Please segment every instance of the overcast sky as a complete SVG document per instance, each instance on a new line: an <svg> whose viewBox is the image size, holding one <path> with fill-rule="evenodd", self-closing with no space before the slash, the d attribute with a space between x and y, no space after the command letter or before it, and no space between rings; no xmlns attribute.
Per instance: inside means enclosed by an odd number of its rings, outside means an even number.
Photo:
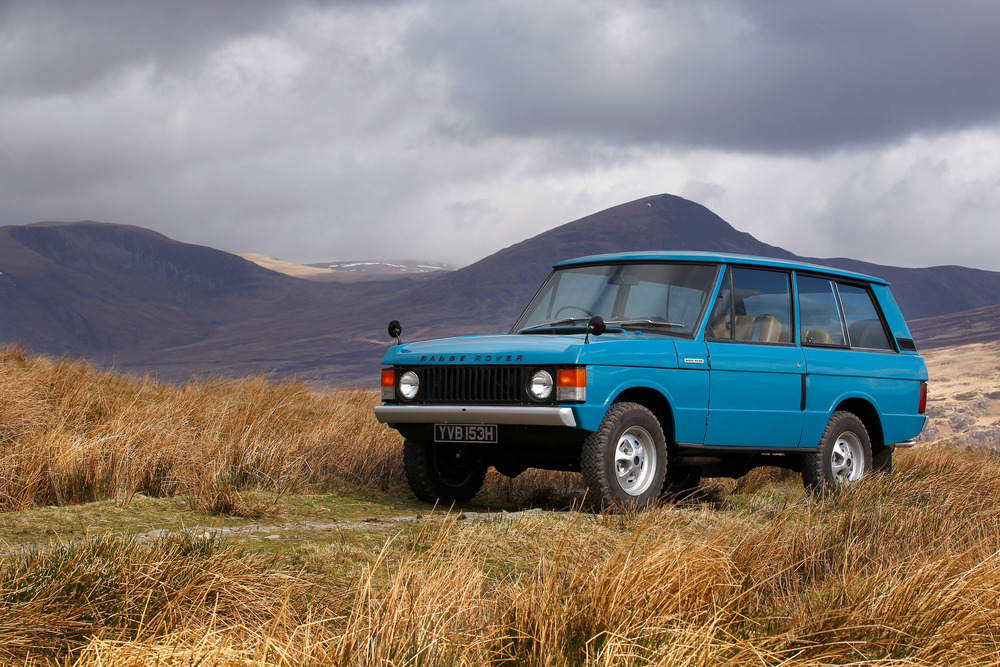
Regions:
<svg viewBox="0 0 1000 667"><path fill-rule="evenodd" d="M705 205L742 231L805 256L846 256L909 267L954 263L1000 271L1000 3L975 0L700 1L582 0L297 2L269 0L0 0L0 224L89 219L149 227L178 240L305 263L339 259L424 259L464 265L548 229L614 205L659 193L677 194Z"/></svg>

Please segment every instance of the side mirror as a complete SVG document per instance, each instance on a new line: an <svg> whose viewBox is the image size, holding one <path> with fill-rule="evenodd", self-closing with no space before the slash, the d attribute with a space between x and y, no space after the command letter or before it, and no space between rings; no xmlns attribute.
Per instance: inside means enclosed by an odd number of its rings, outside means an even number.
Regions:
<svg viewBox="0 0 1000 667"><path fill-rule="evenodd" d="M589 335L599 336L606 332L606 324L604 319L600 316L594 316L589 321L587 327L587 334L585 338L585 343L589 343Z"/></svg>
<svg viewBox="0 0 1000 667"><path fill-rule="evenodd" d="M397 320L392 320L388 325L387 329L388 333L391 337L396 339L398 345L401 345L401 340L400 338L402 331L401 323Z"/></svg>

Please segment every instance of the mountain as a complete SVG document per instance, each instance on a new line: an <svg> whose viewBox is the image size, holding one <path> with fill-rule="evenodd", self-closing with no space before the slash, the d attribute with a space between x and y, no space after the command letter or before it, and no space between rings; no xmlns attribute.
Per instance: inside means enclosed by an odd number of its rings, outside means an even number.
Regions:
<svg viewBox="0 0 1000 667"><path fill-rule="evenodd" d="M792 258L791 253L759 241L749 234L737 231L707 208L676 196L660 195L613 207L566 224L504 249L476 263L417 288L400 307L399 314L418 326L417 333L440 335L449 330L489 333L507 331L557 261L582 256L609 252L639 250L702 250Z"/></svg>
<svg viewBox="0 0 1000 667"><path fill-rule="evenodd" d="M0 297L7 315L0 322L0 336L4 340L26 340L31 347L44 352L88 355L125 349L140 343L160 348L196 336L231 314L211 306L220 300L227 304L244 299L252 302L265 297L267 286L283 279L239 258L207 248L179 244L159 234L137 227L86 222L78 223L44 223L0 228ZM289 278L288 290L295 291Z"/></svg>
<svg viewBox="0 0 1000 667"><path fill-rule="evenodd" d="M738 231L706 207L679 197L663 194L616 206L564 225L507 248L469 266L416 289L395 311L418 326L417 333L441 335L449 331L494 332L508 329L556 261L585 255L632 250L703 250L801 260L882 277L893 284L893 292L906 318L932 317L1000 303L1000 273L950 266L915 269L885 266L842 258L831 259L799 257L781 248L763 243L749 234Z"/></svg>
<svg viewBox="0 0 1000 667"><path fill-rule="evenodd" d="M125 370L150 371L169 379L182 379L192 373L273 371L283 375L312 371L317 356L330 354L329 345L319 345L312 356L302 349L311 341L335 334L342 313L352 310L358 298L372 297L382 285L392 293L396 284L391 281L345 289L336 284L322 284L298 279L269 270L227 252L175 241L144 228L83 221L79 223L40 223L0 228L0 298L5 316L0 319L0 341L19 342L37 352L78 356Z"/></svg>
<svg viewBox="0 0 1000 667"><path fill-rule="evenodd" d="M20 342L35 351L79 356L124 370L151 373L169 380L182 380L191 374L272 372L280 376L297 376L326 384L371 384L377 373L379 357L390 342L384 327L393 318L403 321L405 340L449 335L507 331L556 261L582 255L631 250L707 250L795 259L794 255L737 230L703 206L671 195L658 195L613 207L535 236L455 272L352 282L320 282L287 276L226 252L179 242L138 227L97 223L40 223L0 228L0 298L5 314L0 320L0 342ZM938 330L933 323L914 325L917 341L963 340L963 331L980 338L992 335L988 327L969 331L966 311L1000 305L1000 273L951 266L916 269L882 266L842 258L809 260L888 278L905 315L910 319L952 316L954 323Z"/></svg>

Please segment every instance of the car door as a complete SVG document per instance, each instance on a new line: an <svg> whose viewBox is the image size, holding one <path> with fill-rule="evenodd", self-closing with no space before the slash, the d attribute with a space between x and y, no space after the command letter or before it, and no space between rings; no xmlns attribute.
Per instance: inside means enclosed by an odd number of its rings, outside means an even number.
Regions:
<svg viewBox="0 0 1000 667"><path fill-rule="evenodd" d="M730 266L706 329L710 376L709 405L705 442L708 446L794 447L798 446L803 424L802 399L804 371L803 351L795 344L791 292L791 274L786 271Z"/></svg>
<svg viewBox="0 0 1000 667"><path fill-rule="evenodd" d="M878 412L884 436L894 441L892 433L896 424L910 424L920 390L919 378L914 376L910 358L897 352L887 325L869 285L819 276L800 275L797 279L802 344L807 373L803 437L803 446L812 446L818 442L835 407L845 398L858 397L870 403Z"/></svg>

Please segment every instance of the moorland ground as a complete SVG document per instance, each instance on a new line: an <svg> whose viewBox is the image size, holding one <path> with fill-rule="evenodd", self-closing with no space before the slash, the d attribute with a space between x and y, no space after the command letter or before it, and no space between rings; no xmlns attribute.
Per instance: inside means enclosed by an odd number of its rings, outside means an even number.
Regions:
<svg viewBox="0 0 1000 667"><path fill-rule="evenodd" d="M1000 662L1000 457L997 453L1000 345L986 344L928 352L932 382L928 436L917 448L897 454L895 471L818 498L808 496L796 475L764 468L737 480L707 480L698 498L633 515L604 515L580 506L582 483L577 475L530 471L512 481L493 473L480 497L462 508L432 508L412 500L403 482L399 437L372 419L376 391L315 391L305 384L258 378L193 380L180 387L98 371L80 362L29 356L15 347L0 352L0 664L230 664L817 665L828 664L985 665Z"/></svg>

